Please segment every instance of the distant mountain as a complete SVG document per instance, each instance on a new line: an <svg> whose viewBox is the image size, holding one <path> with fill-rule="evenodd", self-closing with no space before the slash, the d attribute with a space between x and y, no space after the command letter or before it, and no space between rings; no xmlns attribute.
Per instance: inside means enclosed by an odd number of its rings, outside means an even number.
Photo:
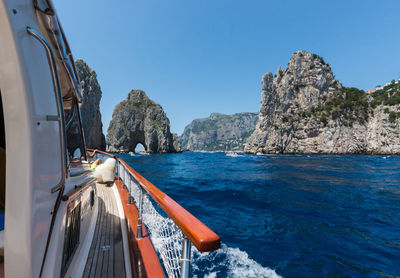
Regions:
<svg viewBox="0 0 400 278"><path fill-rule="evenodd" d="M356 88L346 88L335 78L331 68L320 56L304 51L294 52L285 70L279 67L275 75L268 73L262 77L262 93L259 119L255 131L248 139L245 146L245 152L250 153L317 153L340 154L400 154L400 82L394 80L382 87L365 92Z"/></svg>
<svg viewBox="0 0 400 278"><path fill-rule="evenodd" d="M247 139L254 131L258 117L258 113L247 113L246 112L232 115L228 115L217 113L212 113L209 118L196 119L186 126L183 133L179 138L180 143L183 151L243 151L244 145Z"/></svg>

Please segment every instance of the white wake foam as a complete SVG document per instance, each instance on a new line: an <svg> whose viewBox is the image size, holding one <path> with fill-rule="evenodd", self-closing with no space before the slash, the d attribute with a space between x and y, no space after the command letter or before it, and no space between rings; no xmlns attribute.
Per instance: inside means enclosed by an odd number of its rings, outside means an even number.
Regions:
<svg viewBox="0 0 400 278"><path fill-rule="evenodd" d="M217 251L200 253L193 245L192 252L192 261L193 277L200 278L223 278L227 277L240 278L276 278L281 277L272 269L263 266L249 257L247 253L237 248L232 248L221 242L221 247ZM147 227L152 241L155 248L160 255L169 277L178 276L180 265L182 234L176 227L171 219L161 216L155 208L147 195L143 196L143 220ZM140 194L138 186L134 183L131 187L136 204L138 204Z"/></svg>
<svg viewBox="0 0 400 278"><path fill-rule="evenodd" d="M193 265L192 265L194 272L208 272L204 276L204 278L230 277L237 278L259 278L263 277L268 278L276 278L281 277L274 270L267 267L264 267L254 260L250 258L247 253L237 248L232 248L222 243L220 249L214 252L208 253L201 253L196 250L193 255ZM196 275L193 277L201 278Z"/></svg>

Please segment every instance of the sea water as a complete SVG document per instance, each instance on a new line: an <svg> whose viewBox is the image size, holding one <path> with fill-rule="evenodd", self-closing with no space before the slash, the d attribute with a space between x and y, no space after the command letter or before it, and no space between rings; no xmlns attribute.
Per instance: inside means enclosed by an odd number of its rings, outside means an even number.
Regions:
<svg viewBox="0 0 400 278"><path fill-rule="evenodd" d="M241 155L237 157L227 156L223 153L183 153L179 154L156 154L148 156L121 155L132 167L188 210L219 235L222 243L218 251L207 253L194 252L192 268L193 277L318 277L322 276L337 277L394 277L400 275L400 156L360 156L310 155Z"/></svg>

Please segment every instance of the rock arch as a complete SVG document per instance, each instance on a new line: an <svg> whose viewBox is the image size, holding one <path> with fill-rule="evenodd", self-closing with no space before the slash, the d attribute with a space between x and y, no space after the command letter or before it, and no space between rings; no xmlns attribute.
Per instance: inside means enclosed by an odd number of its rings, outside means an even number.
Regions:
<svg viewBox="0 0 400 278"><path fill-rule="evenodd" d="M138 153L142 151L148 152L147 151L147 149L144 143L140 142L137 142L139 143L133 145L134 147L133 146L133 151L134 153Z"/></svg>

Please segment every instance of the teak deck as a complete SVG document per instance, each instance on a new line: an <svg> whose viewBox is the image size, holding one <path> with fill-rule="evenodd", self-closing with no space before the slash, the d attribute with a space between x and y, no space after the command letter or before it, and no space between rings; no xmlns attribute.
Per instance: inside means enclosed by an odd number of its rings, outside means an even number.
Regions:
<svg viewBox="0 0 400 278"><path fill-rule="evenodd" d="M98 216L92 244L88 256L83 276L84 278L99 277L99 278L104 277L113 278L126 277L125 272L124 258L122 238L119 214L116 202L112 188L104 184L98 184L96 185L98 198Z"/></svg>

